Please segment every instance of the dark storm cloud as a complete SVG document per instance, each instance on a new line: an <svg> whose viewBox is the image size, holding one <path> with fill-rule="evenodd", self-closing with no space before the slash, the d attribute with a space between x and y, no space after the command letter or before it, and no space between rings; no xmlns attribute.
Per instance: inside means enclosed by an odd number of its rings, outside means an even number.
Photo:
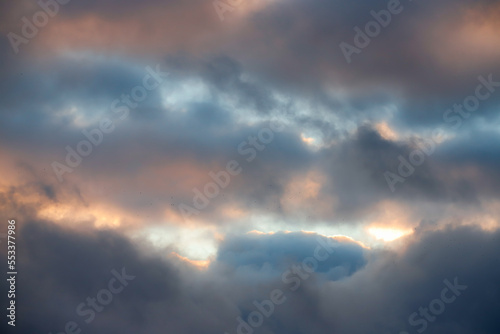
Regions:
<svg viewBox="0 0 500 334"><path fill-rule="evenodd" d="M24 270L26 276L18 277L18 304L20 316L16 328L22 331L47 332L60 332L67 322L77 320L81 325L86 323L75 312L76 307L88 297L95 297L98 290L108 287L108 282L113 276L111 272L113 268L120 273L125 266L127 275L141 274L129 284L134 284L136 289L115 296L114 306L125 316L134 314L136 309L145 303L154 303L160 300L174 303L178 298L179 277L176 269L157 258L150 258L139 255L130 242L110 232L102 232L80 235L40 221L33 221L22 225L23 236L18 239L18 245L24 248L18 255L19 270ZM97 313L96 319L93 325L106 332L108 322L116 316L108 311L102 314ZM134 327L138 326L145 321L144 314L136 314L128 325ZM110 330L113 331L126 328L118 324Z"/></svg>
<svg viewBox="0 0 500 334"><path fill-rule="evenodd" d="M498 198L498 160L496 155L498 138L496 131L487 131L476 129L467 131L465 135L449 139L442 144L437 144L432 136L398 141L394 141L383 138L375 129L367 124L357 129L356 133L340 144L318 152L315 161L322 164L324 172L330 176L322 187L322 195L337 195L339 202L336 206L337 213L341 215L359 214L365 208L389 199L401 203L435 202L443 205L458 204L471 208L480 208L482 200ZM384 175L387 171L398 174L401 170L405 171L408 165L412 165L415 171L404 179L404 183L397 183L395 192L391 192L389 185ZM421 151L424 158L423 163L417 166L410 163L412 155L416 151ZM422 147L431 153L423 153Z"/></svg>
<svg viewBox="0 0 500 334"><path fill-rule="evenodd" d="M253 301L262 302L275 289L281 289L286 298L256 331L287 333L292 329L297 333L350 333L416 331L424 326L408 324L408 317L440 297L446 281L465 286L452 302L445 305L444 312L427 321L426 333L497 333L500 328L496 316L500 295L498 284L500 277L498 258L500 234L488 233L470 227L417 234L403 253L363 250L356 244L344 241L318 271L303 278L297 291L290 290L291 284L281 281L282 270L314 254L318 236L313 234L248 235L231 237L220 247L218 258L207 270L201 271L175 259L162 258L112 232L76 233L42 221L24 223L17 242L21 246L19 268L17 305L20 316L16 330L35 332L59 332L69 320L77 322L83 330L95 333L150 333L170 328L179 333L205 332L210 333L237 333L237 316L245 318L256 309ZM112 268L120 271L124 266L126 275L136 276L121 292L113 296L113 301L88 324L74 311L79 304L108 286ZM350 275L338 280L328 278L327 272L338 266L356 264ZM448 289L445 296L453 296L453 291ZM426 318L419 316L413 320Z"/></svg>
<svg viewBox="0 0 500 334"><path fill-rule="evenodd" d="M353 210L358 207L364 207L380 199L379 195L388 198L395 198L420 199L424 198L436 200L445 198L444 186L438 178L434 176L436 172L432 158L427 158L427 162L417 168L414 174L405 181L404 186L399 187L396 194L392 194L384 177L385 171L393 171L397 172L400 164L399 156L405 157L408 161L410 153L415 149L411 142L395 142L385 139L374 129L369 126L363 126L357 130L356 134L342 145L322 152L325 159L325 170L330 171L332 176L333 186L342 189L340 209Z"/></svg>

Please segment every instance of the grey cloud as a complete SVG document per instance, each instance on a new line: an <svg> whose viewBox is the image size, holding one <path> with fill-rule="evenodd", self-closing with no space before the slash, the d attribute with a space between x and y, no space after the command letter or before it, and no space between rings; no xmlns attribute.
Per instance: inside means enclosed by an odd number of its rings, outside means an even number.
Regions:
<svg viewBox="0 0 500 334"><path fill-rule="evenodd" d="M207 271L200 271L173 260L165 260L111 232L95 232L79 234L40 221L23 224L18 245L23 245L20 265L18 306L20 314L17 331L58 331L68 320L75 320L93 333L136 332L143 333L164 330L165 326L181 333L204 331L209 333L236 332L237 316L246 316L255 309L254 300L263 301L275 287L282 289L287 297L285 304L279 305L259 330L283 333L293 330L298 333L363 333L370 330L385 331L416 330L407 321L408 316L440 296L444 280L454 281L455 277L468 288L451 304L447 304L445 312L428 325L427 333L450 331L457 333L496 333L499 329L495 316L499 299L498 233L489 233L472 228L449 229L439 232L422 232L413 237L407 250L399 254L392 251L371 250L369 257L358 257L365 252L355 245L344 244L345 250L323 264L325 268L304 279L298 291L290 291L289 286L281 282L279 271L271 272L272 277L260 267L246 266L250 263L267 263L276 268L283 268L287 257L295 263L312 254L315 236L297 233L268 236L233 236L220 249L218 258ZM93 322L87 325L74 312L75 307L88 296L93 296L109 282L111 268L123 268L136 277ZM367 265L358 268L352 275L341 280L322 279L324 272L340 263L348 263L357 258ZM236 275L241 266L245 266L246 271ZM240 278L247 276L256 278L248 281ZM254 286L255 279L260 280L259 286Z"/></svg>

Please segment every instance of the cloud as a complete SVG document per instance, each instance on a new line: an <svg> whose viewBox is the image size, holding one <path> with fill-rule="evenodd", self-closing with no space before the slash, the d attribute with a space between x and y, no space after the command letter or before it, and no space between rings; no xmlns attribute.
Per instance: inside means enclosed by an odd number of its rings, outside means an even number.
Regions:
<svg viewBox="0 0 500 334"><path fill-rule="evenodd" d="M494 317L499 299L497 282L500 277L497 257L500 234L488 233L471 227L453 228L437 232L424 232L411 236L406 250L399 252L364 249L352 241L337 241L339 248L312 276L305 279L296 291L289 290L291 285L281 282L281 271L313 254L319 235L299 233L256 234L236 235L226 238L220 246L218 255L207 270L201 270L177 258L168 258L144 244L136 244L111 231L80 233L42 221L24 223L20 230L18 244L23 246L19 256L21 273L18 277L18 312L23 315L16 329L41 332L60 331L67 321L74 321L87 330L98 333L123 331L143 333L160 330L167 326L182 334L202 329L210 333L236 332L237 318L252 312L252 302L265 300L273 289L278 288L285 292L286 302L277 306L272 316L266 319L260 330L284 333L293 328L299 333L310 331L344 333L362 333L369 329L380 331L416 330L407 321L409 315L438 298L446 280L453 282L455 278L468 289L454 302L446 306L446 312L429 322L427 332L432 333L453 330L459 333L485 332L494 333L499 329ZM126 268L126 274L136 276L103 312L96 312L95 320L88 324L75 311L76 306L107 286L112 269ZM340 280L330 275L338 265L353 269Z"/></svg>
<svg viewBox="0 0 500 334"><path fill-rule="evenodd" d="M416 332L408 317L440 296L445 280L461 282L469 287L433 321L427 319L426 333L497 333L499 216L498 134L500 93L495 90L470 114L452 110L476 93L481 77L500 82L498 30L499 1L401 1L402 11L347 63L339 43L355 43L356 26L363 31L375 12L388 8L388 1L251 1L241 4L221 22L211 1L105 1L69 2L15 55L6 34L21 31L23 15L30 19L41 7L33 0L0 4L0 96L0 210L19 222L19 331L24 332L61 332L72 319L90 333L154 333L167 330L178 333L236 333L239 317L248 319L258 301L268 300L275 289L284 290L287 303L279 304L255 333L384 333ZM124 268L137 278L89 325L74 311L79 304L106 287L115 270ZM60 183L50 165L55 161L66 163L67 150L87 138L82 131L96 129L103 118L111 119L116 130L103 136L102 142ZM226 169L228 161L237 161L242 170L195 217L182 217L179 206L192 203L197 191L213 180L211 173ZM170 75L122 120L111 105L142 83L148 67L157 66ZM306 279L286 272L314 254L319 240L334 242L339 247ZM385 173L400 174L402 160L409 161L425 142L433 146L393 190ZM408 232L405 236L379 247L368 233L370 228ZM274 120L283 126L263 148L250 146ZM357 239L324 236L341 232ZM289 289L299 278L300 289Z"/></svg>

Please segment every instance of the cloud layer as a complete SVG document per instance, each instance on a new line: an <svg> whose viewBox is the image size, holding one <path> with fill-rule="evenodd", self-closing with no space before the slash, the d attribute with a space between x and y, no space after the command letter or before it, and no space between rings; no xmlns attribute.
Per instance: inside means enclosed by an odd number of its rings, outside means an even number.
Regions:
<svg viewBox="0 0 500 334"><path fill-rule="evenodd" d="M331 238L335 251L329 255L328 248L321 245L330 239L314 234L297 233L265 235L255 233L227 238L221 245L216 260L206 269L200 269L176 257L167 257L157 252L141 250L144 245L134 244L111 231L81 234L41 221L25 223L19 233L22 237L17 242L23 247L19 257L19 269L24 274L18 276L19 332L58 332L63 330L66 323L74 321L85 331L96 333L132 332L147 333L170 329L180 333L205 332L210 333L237 332L238 318L246 319L256 308L255 304L268 300L271 292L277 289L283 292L272 314L256 331L283 333L290 331L350 333L415 331L424 327L421 314L413 319L420 325L411 325L407 319L421 307L428 308L431 301L441 298L441 291L450 285L462 287L457 292L449 289L444 298L455 300L445 305L445 310L426 323L426 333L452 332L457 333L495 333L499 328L494 316L499 301L498 280L500 276L497 256L500 235L487 233L474 228L450 228L441 232L423 233L411 238L404 252L366 250L352 241ZM114 275L113 270L132 278L108 305L99 304L101 289L106 289ZM316 271L291 272L289 268L300 267L303 260L314 256L314 249L320 245L321 258L330 255ZM94 317L80 314L93 308L87 305L76 312L79 305L95 297L102 311L94 311Z"/></svg>
<svg viewBox="0 0 500 334"><path fill-rule="evenodd" d="M271 333L395 333L406 332L498 333L498 234L500 206L499 139L500 74L499 1L430 1L365 0L356 2L307 0L188 1L85 1L26 0L0 4L0 176L0 210L4 219L16 219L19 227L19 331L60 333L68 322L76 321L84 333L118 332L235 333L255 310L254 301L283 300L254 332ZM88 325L75 309L103 289L114 290L110 280L123 268L136 278L119 293L110 292L113 299ZM289 270L318 254L318 240L333 242L338 247L309 274ZM434 318L418 308L438 308L440 300L447 309ZM456 280L467 287L460 295L447 286ZM451 294L440 295L444 287L455 293L456 301L448 303ZM222 21L213 3L226 6ZM346 56L344 44L356 51Z"/></svg>

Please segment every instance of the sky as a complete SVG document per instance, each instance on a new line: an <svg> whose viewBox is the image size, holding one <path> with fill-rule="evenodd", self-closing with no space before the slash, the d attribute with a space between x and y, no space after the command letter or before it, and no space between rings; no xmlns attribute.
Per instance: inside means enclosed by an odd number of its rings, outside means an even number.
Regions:
<svg viewBox="0 0 500 334"><path fill-rule="evenodd" d="M0 193L2 270L8 273L8 229L16 228L15 322L3 315L2 332L69 334L91 333L264 334L407 334L419 333L496 334L500 332L500 113L500 0L424 0L144 0L21 0L0 2ZM12 284L3 279L1 305L5 311L14 298L6 296Z"/></svg>

